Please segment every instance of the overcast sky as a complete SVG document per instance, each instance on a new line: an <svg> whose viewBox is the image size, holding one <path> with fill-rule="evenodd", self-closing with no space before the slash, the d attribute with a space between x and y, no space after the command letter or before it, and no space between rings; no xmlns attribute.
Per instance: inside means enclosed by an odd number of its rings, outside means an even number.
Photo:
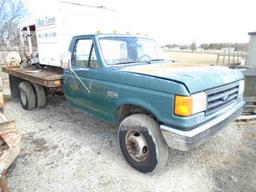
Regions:
<svg viewBox="0 0 256 192"><path fill-rule="evenodd" d="M162 45L168 43L185 43L189 44L194 40L197 44L213 42L248 42L249 38L248 33L250 31L256 31L256 0L150 0L88 0L84 0L83 3L96 5L101 4L107 7L115 9L126 18L126 22L130 24L140 32L146 33L155 38ZM29 11L33 16L39 9L46 9L50 6L54 6L53 3L54 0L24 0L26 3Z"/></svg>

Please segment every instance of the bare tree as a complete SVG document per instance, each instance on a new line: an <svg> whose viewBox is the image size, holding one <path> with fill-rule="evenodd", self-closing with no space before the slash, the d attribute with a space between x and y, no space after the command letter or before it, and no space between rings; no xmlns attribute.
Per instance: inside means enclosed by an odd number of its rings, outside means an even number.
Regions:
<svg viewBox="0 0 256 192"><path fill-rule="evenodd" d="M0 0L0 46L5 46L5 47L18 45L19 43L19 37L18 24L26 14L26 10L22 0Z"/></svg>

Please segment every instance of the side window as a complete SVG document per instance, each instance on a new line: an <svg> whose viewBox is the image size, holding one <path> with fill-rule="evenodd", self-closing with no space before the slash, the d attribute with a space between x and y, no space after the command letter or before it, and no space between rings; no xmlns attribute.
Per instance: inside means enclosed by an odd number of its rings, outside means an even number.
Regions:
<svg viewBox="0 0 256 192"><path fill-rule="evenodd" d="M76 67L87 68L91 68L89 67L95 68L99 67L94 49L93 44L93 40L91 39L81 39L77 41L75 47L72 57L72 65Z"/></svg>

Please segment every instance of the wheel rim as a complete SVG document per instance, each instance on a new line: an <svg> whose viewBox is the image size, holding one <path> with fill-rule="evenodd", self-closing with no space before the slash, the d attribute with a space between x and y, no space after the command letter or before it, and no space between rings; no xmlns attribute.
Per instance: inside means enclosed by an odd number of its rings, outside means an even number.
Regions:
<svg viewBox="0 0 256 192"><path fill-rule="evenodd" d="M149 154L148 144L147 143L145 138L141 132L136 130L131 130L126 133L125 141L125 145L128 153L132 158L133 159L138 162L142 162L146 160Z"/></svg>
<svg viewBox="0 0 256 192"><path fill-rule="evenodd" d="M26 105L26 96L24 91L22 89L20 92L20 96L22 105Z"/></svg>

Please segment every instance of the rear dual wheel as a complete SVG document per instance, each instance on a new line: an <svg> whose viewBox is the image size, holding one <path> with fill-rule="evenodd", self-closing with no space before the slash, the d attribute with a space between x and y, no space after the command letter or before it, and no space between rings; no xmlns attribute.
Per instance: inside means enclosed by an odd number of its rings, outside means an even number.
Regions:
<svg viewBox="0 0 256 192"><path fill-rule="evenodd" d="M45 88L42 86L37 84L33 84L34 91L36 96L36 103L37 103L36 107L42 107L46 106L47 100Z"/></svg>
<svg viewBox="0 0 256 192"><path fill-rule="evenodd" d="M28 82L22 82L19 84L20 102L24 110L31 110L36 108L37 107L42 107L46 105L46 93L44 87L40 86L42 85L33 84L33 85Z"/></svg>

